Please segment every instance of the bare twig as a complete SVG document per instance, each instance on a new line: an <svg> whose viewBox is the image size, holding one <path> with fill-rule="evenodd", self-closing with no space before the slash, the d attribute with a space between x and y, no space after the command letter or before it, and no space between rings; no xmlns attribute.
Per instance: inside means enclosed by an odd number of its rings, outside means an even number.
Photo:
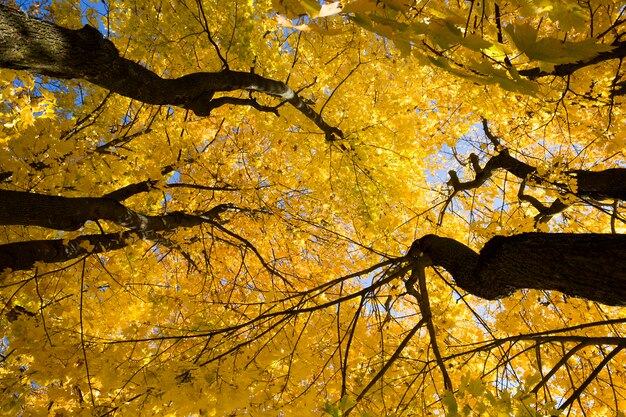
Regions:
<svg viewBox="0 0 626 417"><path fill-rule="evenodd" d="M586 388L598 375L603 368L622 350L626 347L626 344L620 344L613 349L601 362L585 380L582 384L580 384L572 394L558 409L563 410L569 407L574 401L578 400L582 393Z"/></svg>
<svg viewBox="0 0 626 417"><path fill-rule="evenodd" d="M426 322L426 318L424 316L408 333L401 342L394 352L379 371L372 379L364 389L360 392L355 401L355 404L349 409L344 412L343 416L348 416L358 403L366 394L384 375L391 366L399 357L405 347L419 329L423 327Z"/></svg>
<svg viewBox="0 0 626 417"><path fill-rule="evenodd" d="M222 61L223 67L227 71L229 68L228 62L226 58L222 56L221 52L219 47L212 37L211 32L209 28L209 24L201 0L196 0L197 5L199 13L203 20L203 29L206 33L209 41L214 48L220 60Z"/></svg>
<svg viewBox="0 0 626 417"><path fill-rule="evenodd" d="M585 341L580 343L570 350L564 355L561 358L552 368L542 379L530 392L536 394L561 367L579 350L586 346L592 345L593 343L589 341Z"/></svg>
<svg viewBox="0 0 626 417"><path fill-rule="evenodd" d="M213 109L220 107L224 105L246 105L251 107L259 111L264 112L268 112L273 114L279 116L278 112L277 107L273 106L266 106L262 105L252 98L247 99L231 97L220 97L211 99L207 109L209 112Z"/></svg>
<svg viewBox="0 0 626 417"><path fill-rule="evenodd" d="M426 283L425 268L428 265L425 256L419 256L413 267L410 277L406 282L407 293L413 296L418 302L422 316L426 323L433 351L437 364L441 371L444 382L444 388L449 391L453 391L453 386L450 378L445 366L444 360L438 347L436 330L432 320L432 313L430 307ZM414 286L417 282L419 286L419 292Z"/></svg>
<svg viewBox="0 0 626 417"><path fill-rule="evenodd" d="M570 188L569 181L553 181L538 174L537 168L511 156L508 149L503 147L500 141L490 130L487 122L483 118L483 127L485 135L496 149L497 154L491 157L482 168L479 163L478 156L472 152L469 157L472 168L475 174L473 180L462 182L455 171L449 171L450 180L446 183L452 188L439 214L438 225L442 224L445 213L454 197L460 192L478 188L491 178L496 171L503 170L513 175L521 180L518 196L520 200L529 202L538 212L535 218L536 223L544 223L548 221L555 215L562 212L570 206L561 199L557 197L548 207L534 197L524 194L526 181L531 179L542 185L555 188L562 194L576 197L579 200L601 211L607 212L593 201L611 199L626 199L626 187L622 185L626 179L626 169L620 168L611 168L601 171L573 170L563 172L568 179L576 182L577 189L574 191Z"/></svg>
<svg viewBox="0 0 626 417"><path fill-rule="evenodd" d="M88 384L90 391L90 397L92 405L95 409L96 406L94 392L91 379L91 375L89 369L89 364L87 356L85 344L84 325L84 317L83 312L84 308L83 299L83 293L85 292L84 283L86 260L87 259L83 259L81 276L80 281L80 286L79 315L80 333L81 345L83 357L85 363L86 375Z"/></svg>

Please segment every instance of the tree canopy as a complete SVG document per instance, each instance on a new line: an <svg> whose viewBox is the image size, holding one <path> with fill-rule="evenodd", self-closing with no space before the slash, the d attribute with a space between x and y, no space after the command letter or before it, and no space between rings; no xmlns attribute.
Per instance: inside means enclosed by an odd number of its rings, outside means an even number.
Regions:
<svg viewBox="0 0 626 417"><path fill-rule="evenodd" d="M0 233L0 410L10 415L422 416L430 414L452 416L622 416L626 407L625 338L626 272L626 170L624 166L626 74L621 62L626 54L626 6L613 0L465 1L188 0L80 2L53 0L38 2L4 2L0 6Z"/></svg>

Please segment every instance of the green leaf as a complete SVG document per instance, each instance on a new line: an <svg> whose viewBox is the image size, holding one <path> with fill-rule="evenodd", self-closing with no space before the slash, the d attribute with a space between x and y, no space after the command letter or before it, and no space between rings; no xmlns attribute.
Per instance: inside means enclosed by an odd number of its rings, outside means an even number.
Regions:
<svg viewBox="0 0 626 417"><path fill-rule="evenodd" d="M477 397L481 396L484 391L485 391L485 387L480 379L471 379L468 384L467 386L467 390L472 396Z"/></svg>
<svg viewBox="0 0 626 417"><path fill-rule="evenodd" d="M393 40L394 45L400 52L402 57L407 57L411 52L412 47L411 46L411 42L405 39L399 38Z"/></svg>
<svg viewBox="0 0 626 417"><path fill-rule="evenodd" d="M470 49L478 52L489 49L493 47L492 43L484 39L480 36L475 34L467 34L460 43Z"/></svg>
<svg viewBox="0 0 626 417"><path fill-rule="evenodd" d="M453 21L446 19L434 19L432 23L429 26L429 35L434 42L442 49L447 49L451 46L463 42L463 35L460 29L457 28Z"/></svg>
<svg viewBox="0 0 626 417"><path fill-rule="evenodd" d="M441 399L441 401L444 406L446 410L446 417L455 417L459 416L459 411L457 402L453 392L446 391Z"/></svg>
<svg viewBox="0 0 626 417"><path fill-rule="evenodd" d="M504 30L509 36L511 40L520 51L524 52L532 47L532 45L536 42L537 36L537 30L529 24L526 23L522 24L515 24L506 26Z"/></svg>
<svg viewBox="0 0 626 417"><path fill-rule="evenodd" d="M592 58L603 52L610 52L614 47L607 45L595 43L595 39L589 39L578 42L562 42L553 38L544 38L535 43L529 50L524 51L529 58L557 64L572 63L587 60Z"/></svg>
<svg viewBox="0 0 626 417"><path fill-rule="evenodd" d="M349 409L355 406L356 404L348 395L344 395L346 396L342 397L339 403L339 408L344 411Z"/></svg>
<svg viewBox="0 0 626 417"><path fill-rule="evenodd" d="M532 27L528 24L521 24L519 25L511 25L505 28L505 30L517 48L531 59L556 64L573 63L590 59L598 55L599 53L611 51L614 47L608 45L596 43L595 39L588 39L577 42L562 41L555 38L545 38L537 39L537 30Z"/></svg>
<svg viewBox="0 0 626 417"><path fill-rule="evenodd" d="M302 7L306 12L307 14L313 18L316 18L319 14L321 7L319 3L315 0L299 0L299 2Z"/></svg>
<svg viewBox="0 0 626 417"><path fill-rule="evenodd" d="M342 12L345 13L360 13L373 11L378 8L376 1L372 0L358 0L351 2L343 7Z"/></svg>
<svg viewBox="0 0 626 417"><path fill-rule="evenodd" d="M335 405L332 404L327 400L323 410L324 413L329 415L332 417L341 417L341 413L340 408Z"/></svg>
<svg viewBox="0 0 626 417"><path fill-rule="evenodd" d="M410 8L410 3L405 1L399 0L382 0L380 1L391 8L391 9L405 12L409 10Z"/></svg>
<svg viewBox="0 0 626 417"><path fill-rule="evenodd" d="M567 32L573 29L583 31L586 29L587 25L586 14L585 10L578 3L569 1L565 3L559 2L552 2L552 10L547 13L552 20L558 21L560 29Z"/></svg>

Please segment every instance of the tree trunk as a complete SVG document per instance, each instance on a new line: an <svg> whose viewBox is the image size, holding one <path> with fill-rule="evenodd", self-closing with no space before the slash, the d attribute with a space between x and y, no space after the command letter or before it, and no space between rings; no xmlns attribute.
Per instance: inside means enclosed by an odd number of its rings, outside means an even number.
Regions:
<svg viewBox="0 0 626 417"><path fill-rule="evenodd" d="M129 214L123 205L111 199L95 198L71 198L16 191L0 190L0 225L14 225L37 226L60 230L76 230L82 227L87 220L112 220L119 224L126 224L129 219Z"/></svg>
<svg viewBox="0 0 626 417"><path fill-rule="evenodd" d="M583 298L609 305L626 305L626 235L604 234L568 234L526 233L507 237L498 236L491 239L478 254L463 244L452 239L427 235L415 242L410 252L414 256L420 252L428 256L432 264L444 267L452 276L459 287L476 296L487 299L496 299L508 296L518 289L556 290L573 297Z"/></svg>
<svg viewBox="0 0 626 417"><path fill-rule="evenodd" d="M573 172L577 180L577 195L586 196L598 200L603 200L608 198L613 199L626 200L626 169L622 168L613 168L600 171L595 171L577 170Z"/></svg>
<svg viewBox="0 0 626 417"><path fill-rule="evenodd" d="M78 30L67 29L29 16L22 12L0 4L0 67L29 71L57 78L72 79L84 79L119 94L150 104L189 106L195 100L201 98L208 102L214 91L231 91L239 89L256 89L289 99L295 93L282 82L266 79L255 74L227 71L215 73L195 73L174 79L164 79L143 66L119 56L117 48L96 29L88 25Z"/></svg>
<svg viewBox="0 0 626 417"><path fill-rule="evenodd" d="M193 73L174 79L164 79L143 66L120 56L117 48L96 29L88 25L78 30L67 29L29 16L18 10L0 4L0 67L29 71L48 76L67 79L84 79L118 94L149 104L179 106L193 111L199 116L207 116L216 105L211 102L214 92L225 92L237 90L257 91L282 98L287 101L325 132L328 140L335 140L335 136L343 137L341 130L326 123L323 118L302 100L295 91L284 83L247 72L223 71L214 73L206 72ZM241 103L254 104L245 100Z"/></svg>
<svg viewBox="0 0 626 417"><path fill-rule="evenodd" d="M573 193L580 197L586 197L598 200L613 199L626 200L626 168L611 168L601 171L575 170L567 172L576 179L577 190ZM506 149L489 159L485 166L477 171L474 179L466 182L460 182L454 171L450 171L451 179L450 184L458 191L474 189L482 185L499 169L503 169L524 181L537 172L536 167L527 164L511 156ZM565 191L569 191L569 186L565 184L553 184ZM469 159L479 159L475 154L471 154ZM537 175L536 180L545 181Z"/></svg>

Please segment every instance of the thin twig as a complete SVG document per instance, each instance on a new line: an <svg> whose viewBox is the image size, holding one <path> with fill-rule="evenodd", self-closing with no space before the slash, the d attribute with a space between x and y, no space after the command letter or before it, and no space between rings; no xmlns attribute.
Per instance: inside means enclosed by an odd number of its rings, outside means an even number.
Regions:
<svg viewBox="0 0 626 417"><path fill-rule="evenodd" d="M586 346L592 345L594 343L586 342L582 342L571 349L564 355L561 358L552 368L542 379L530 392L536 394L558 370L562 366L574 355L577 351Z"/></svg>
<svg viewBox="0 0 626 417"><path fill-rule="evenodd" d="M81 277L80 282L80 286L79 317L80 331L81 345L86 371L87 380L90 391L90 397L92 405L94 408L96 407L95 400L91 378L89 368L87 355L85 345L84 332L83 309L83 304L84 282L86 262L86 258L83 259Z"/></svg>
<svg viewBox="0 0 626 417"><path fill-rule="evenodd" d="M347 382L346 384L347 377L348 359L351 345L353 340L357 325L357 323L361 313L361 311L365 303L366 298L362 297L356 311L350 324L350 330L346 346L342 369L341 368L342 378L342 383L341 394L340 398L342 398L346 395L347 391Z"/></svg>
<svg viewBox="0 0 626 417"><path fill-rule="evenodd" d="M355 408L358 403L373 386L377 383L379 379L383 377L386 372L390 367L399 357L405 347L419 329L424 326L426 320L424 316L409 332L405 337L391 356L380 370L360 393L357 397L353 406L345 411L343 415L347 417L351 411Z"/></svg>
<svg viewBox="0 0 626 417"><path fill-rule="evenodd" d="M416 267L413 272L417 271L419 286L421 295L419 305L423 316L427 321L427 327L431 341L431 346L439 367L441 371L444 382L444 388L452 393L453 389L453 386L450 378L448 374L439 348L437 343L436 332L432 319L432 313L430 307L428 294L426 285L425 268L421 267Z"/></svg>
<svg viewBox="0 0 626 417"><path fill-rule="evenodd" d="M450 378L447 372L444 361L437 343L436 335L436 330L432 321L432 313L430 307L426 283L425 270L425 263L426 259L422 255L417 261L412 270L411 276L406 282L407 293L417 299L423 319L425 319L433 351L438 365L441 371L444 382L444 388L448 391L453 391L453 386ZM419 292L414 286L416 282L419 286Z"/></svg>
<svg viewBox="0 0 626 417"><path fill-rule="evenodd" d="M597 377L600 372L608 363L618 353L626 347L626 344L620 344L611 351L584 381L572 394L558 409L563 410L570 406L574 401L578 399L582 393L591 382Z"/></svg>
<svg viewBox="0 0 626 417"><path fill-rule="evenodd" d="M196 0L199 12L202 17L204 21L204 26L203 28L207 35L209 41L214 48L217 54L223 65L223 69L228 70L229 66L227 60L222 55L218 45L213 39L209 27L208 20L204 11L201 0Z"/></svg>

